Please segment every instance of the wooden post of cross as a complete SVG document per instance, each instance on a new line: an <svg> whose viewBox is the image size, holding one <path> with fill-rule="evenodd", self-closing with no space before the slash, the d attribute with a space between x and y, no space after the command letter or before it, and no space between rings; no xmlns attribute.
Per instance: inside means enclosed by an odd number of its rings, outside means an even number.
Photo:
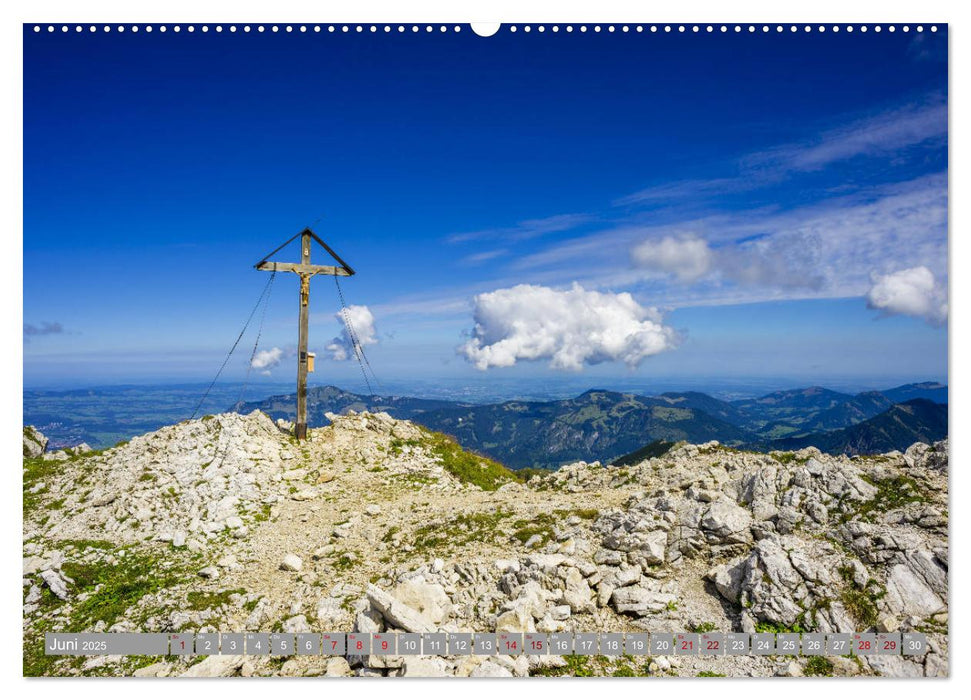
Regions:
<svg viewBox="0 0 971 700"><path fill-rule="evenodd" d="M350 276L356 273L335 252L310 229L306 228L269 254L255 266L257 270L292 272L300 276L298 348L297 389L297 408L294 435L297 440L305 440L307 435L307 409L306 405L308 361L309 289L310 279L315 275L322 274L334 276ZM284 263L266 260L299 236L301 240L301 263ZM318 242L338 264L337 266L324 266L311 264L311 241Z"/></svg>

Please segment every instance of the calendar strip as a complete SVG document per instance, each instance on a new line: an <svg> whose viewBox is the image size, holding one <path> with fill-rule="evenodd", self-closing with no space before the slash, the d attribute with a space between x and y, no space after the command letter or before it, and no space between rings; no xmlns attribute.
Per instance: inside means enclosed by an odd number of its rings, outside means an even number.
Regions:
<svg viewBox="0 0 971 700"><path fill-rule="evenodd" d="M712 656L767 655L819 656L920 655L927 651L926 635L915 632L833 634L813 633L664 633L528 633L509 632L487 633L452 632L420 633L328 633L175 633L45 633L45 651L46 655L163 655L186 656L211 655L322 656L415 655L429 656L496 655Z"/></svg>

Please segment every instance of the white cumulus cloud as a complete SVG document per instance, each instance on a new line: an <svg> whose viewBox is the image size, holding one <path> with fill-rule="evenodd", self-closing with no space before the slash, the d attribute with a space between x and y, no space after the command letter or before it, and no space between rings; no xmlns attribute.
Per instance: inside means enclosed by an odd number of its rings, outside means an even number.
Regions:
<svg viewBox="0 0 971 700"><path fill-rule="evenodd" d="M549 359L551 368L579 371L584 365L619 360L634 368L645 358L676 347L679 341L678 333L663 324L661 314L654 308L641 306L629 293L605 293L589 291L575 283L571 289L562 291L542 286L524 284L477 295L474 299L475 326L472 338L458 349L478 369L513 366L519 360Z"/></svg>
<svg viewBox="0 0 971 700"><path fill-rule="evenodd" d="M645 240L632 248L631 255L633 263L638 267L658 270L675 275L679 280L687 282L695 281L708 273L712 266L712 252L705 240L692 236L679 237L666 236L659 240Z"/></svg>
<svg viewBox="0 0 971 700"><path fill-rule="evenodd" d="M261 374L269 376L272 369L278 366L287 354L285 351L278 347L274 347L268 350L262 350L258 352L252 357L251 366L254 369L261 370Z"/></svg>
<svg viewBox="0 0 971 700"><path fill-rule="evenodd" d="M941 325L947 321L948 307L945 288L936 281L932 272L925 265L901 270L885 275L873 274L871 287L867 295L867 303L869 308L881 311L886 314L901 314L922 318L932 325Z"/></svg>
<svg viewBox="0 0 971 700"><path fill-rule="evenodd" d="M350 327L350 333L346 324L340 335L334 338L325 348L331 354L331 358L336 361L345 361L352 357L359 357L363 346L378 344L378 339L374 316L368 307L364 305L350 305L342 312L338 312L334 315L341 323L345 323L344 313L346 313L346 320Z"/></svg>

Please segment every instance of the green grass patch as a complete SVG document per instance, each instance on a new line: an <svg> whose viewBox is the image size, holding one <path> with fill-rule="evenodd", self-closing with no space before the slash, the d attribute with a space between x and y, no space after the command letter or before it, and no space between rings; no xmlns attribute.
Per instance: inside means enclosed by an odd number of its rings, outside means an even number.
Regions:
<svg viewBox="0 0 971 700"><path fill-rule="evenodd" d="M253 518L254 522L263 522L269 520L271 515L272 508L271 504L262 504L261 508L254 514Z"/></svg>
<svg viewBox="0 0 971 700"><path fill-rule="evenodd" d="M554 473L554 470L532 467L526 467L512 472L517 480L523 483L528 483L530 479L537 477L542 479Z"/></svg>
<svg viewBox="0 0 971 700"><path fill-rule="evenodd" d="M558 517L567 518L571 516L576 516L584 520L595 520L600 514L600 510L595 508L576 508L572 509L557 509L553 511Z"/></svg>
<svg viewBox="0 0 971 700"><path fill-rule="evenodd" d="M872 521L876 514L885 513L905 506L911 503L919 503L926 502L927 498L920 486L913 478L902 475L885 479L877 479L868 475L862 475L863 480L877 488L877 492L873 499L865 501L847 500L848 507L844 511L841 519L842 523L855 518L865 521Z"/></svg>
<svg viewBox="0 0 971 700"><path fill-rule="evenodd" d="M438 479L427 476L423 474L413 473L406 473L393 475L394 479L402 483L409 488L419 490L424 486L430 484L438 483Z"/></svg>
<svg viewBox="0 0 971 700"><path fill-rule="evenodd" d="M332 567L338 571L346 571L354 567L360 560L356 553L342 552L337 551L333 554L330 561Z"/></svg>
<svg viewBox="0 0 971 700"><path fill-rule="evenodd" d="M566 666L555 668L539 668L531 672L532 676L553 677L592 677L597 675L592 667L591 657L587 656L573 655L564 656Z"/></svg>
<svg viewBox="0 0 971 700"><path fill-rule="evenodd" d="M786 465L794 462L798 464L804 464L808 461L809 457L799 457L793 452L774 452L770 454L777 461L784 465Z"/></svg>
<svg viewBox="0 0 971 700"><path fill-rule="evenodd" d="M848 613L863 629L871 627L877 623L879 612L877 602L886 595L886 589L873 579L868 580L865 585L861 587L854 581L852 568L848 566L839 567L838 571L845 584L840 593L840 599Z"/></svg>
<svg viewBox="0 0 971 700"><path fill-rule="evenodd" d="M245 595L245 589L239 588L215 592L191 591L187 594L187 601L189 609L194 610L204 610L218 607L230 604L230 598L234 595Z"/></svg>
<svg viewBox="0 0 971 700"><path fill-rule="evenodd" d="M72 547L79 550L95 549L104 550L110 550L115 548L116 544L106 540L86 539L71 539L67 540L60 540L55 544L66 547Z"/></svg>
<svg viewBox="0 0 971 700"><path fill-rule="evenodd" d="M58 473L59 460L45 460L41 458L24 458L23 463L23 485L25 489L53 477Z"/></svg>
<svg viewBox="0 0 971 700"><path fill-rule="evenodd" d="M513 524L513 538L524 544L536 535L541 538L538 546L541 546L554 538L554 526L557 521L556 517L548 513L540 513L529 520L522 519L516 520Z"/></svg>
<svg viewBox="0 0 971 700"><path fill-rule="evenodd" d="M389 447L390 453L395 456L399 456L403 453L406 446L414 448L421 445L421 441L414 439L405 440L400 438L393 438L390 440Z"/></svg>
<svg viewBox="0 0 971 700"><path fill-rule="evenodd" d="M715 446L702 448L698 450L698 455L711 455L720 453L729 454L750 454L759 455L763 454L753 450L742 449L722 444Z"/></svg>
<svg viewBox="0 0 971 700"><path fill-rule="evenodd" d="M68 585L74 601L82 594L87 594L88 598L72 604L58 600L45 585L40 588L41 596L37 610L31 615L34 621L25 629L23 649L23 676L63 675L62 669L75 668L82 660L44 654L44 634L49 631L78 632L88 629L101 619L108 628L146 595L176 584L181 578L176 571L151 552L136 552L126 547L129 553L117 564L113 565L103 562L65 562L61 568L64 575L74 581ZM114 544L97 540L64 540L59 544L70 545L80 550L113 550Z"/></svg>
<svg viewBox="0 0 971 700"><path fill-rule="evenodd" d="M54 670L65 658L46 654L44 649L46 632L55 632L54 623L49 620L41 620L34 626L31 635L25 634L23 642L22 665L22 672L24 677L33 677L55 675ZM58 606L60 602L47 588L43 586L38 612Z"/></svg>
<svg viewBox="0 0 971 700"><path fill-rule="evenodd" d="M446 471L461 482L474 485L486 491L494 491L504 484L517 480L515 473L492 459L464 450L454 439L442 433L428 432L425 445L441 463Z"/></svg>
<svg viewBox="0 0 971 700"><path fill-rule="evenodd" d="M496 542L500 534L499 526L512 515L511 511L500 509L490 512L464 513L444 522L431 523L416 529L412 544L417 551L439 551L448 547L460 547L475 542Z"/></svg>
<svg viewBox="0 0 971 700"><path fill-rule="evenodd" d="M832 676L834 671L834 666L831 660L823 656L810 656L807 660L803 669L804 676Z"/></svg>
<svg viewBox="0 0 971 700"><path fill-rule="evenodd" d="M62 463L56 460L46 460L39 458L24 458L22 479L23 493L23 515L25 519L45 501L46 486L63 468ZM44 488L31 492L36 487L41 483L46 484Z"/></svg>
<svg viewBox="0 0 971 700"><path fill-rule="evenodd" d="M756 623L756 632L761 633L773 633L777 634L786 633L804 633L809 631L803 627L800 621L797 620L793 625L786 625L779 623L775 623L763 621Z"/></svg>
<svg viewBox="0 0 971 700"><path fill-rule="evenodd" d="M75 605L71 617L71 631L81 631L101 620L108 628L144 596L175 585L179 582L181 576L157 556L151 553L139 553L129 549L127 555L114 565L103 563L66 562L62 567L63 573L75 581L73 586L77 592L91 593L89 597Z"/></svg>
<svg viewBox="0 0 971 700"><path fill-rule="evenodd" d="M98 456L103 455L106 449L93 449L85 452L76 453L69 456L67 461L72 462L76 462Z"/></svg>
<svg viewBox="0 0 971 700"><path fill-rule="evenodd" d="M530 676L553 677L644 677L650 675L648 669L651 662L650 656L641 663L637 663L633 657L626 654L619 658L614 658L601 655L594 656L572 655L564 656L565 665L561 667L535 669L530 672Z"/></svg>
<svg viewBox="0 0 971 700"><path fill-rule="evenodd" d="M53 459L42 459L38 457L24 457L23 486L23 515L25 519L40 508L47 499L47 491L51 480L63 470L63 463ZM45 488L34 489L43 483Z"/></svg>
<svg viewBox="0 0 971 700"><path fill-rule="evenodd" d="M910 503L921 502L926 500L921 488L913 478L901 475L887 479L878 480L864 474L863 479L878 489L876 496L870 501L865 502L861 510L863 514L873 511L885 512L902 507Z"/></svg>

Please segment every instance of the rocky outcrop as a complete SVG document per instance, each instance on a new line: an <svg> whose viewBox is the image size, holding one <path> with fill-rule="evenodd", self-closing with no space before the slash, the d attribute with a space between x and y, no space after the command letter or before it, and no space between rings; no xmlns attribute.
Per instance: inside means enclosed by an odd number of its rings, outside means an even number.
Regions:
<svg viewBox="0 0 971 700"><path fill-rule="evenodd" d="M948 441L946 440L930 445L923 443L915 443L905 452L903 458L908 466L923 469L929 469L946 472L948 465Z"/></svg>
<svg viewBox="0 0 971 700"><path fill-rule="evenodd" d="M427 431L379 413L338 416L300 445L263 414L214 416L162 429L100 454L76 455L40 484L24 484L36 506L25 515L24 576L25 642L32 643L54 620L90 630L205 631L516 632L686 630L925 631L931 650L920 658L833 659L834 675L947 675L947 444L916 445L901 453L861 458L831 457L811 448L789 453L754 454L712 444L677 446L665 455L621 468L580 463L490 492L456 476L476 462L442 452ZM373 651L367 655L338 658L297 656L275 665L259 657L221 657L215 661L171 660L143 675L517 676L576 672L561 657L410 656ZM586 669L595 674L699 675L796 676L816 672L804 659L656 657L642 668L617 657ZM133 575L143 588L130 607L116 617L89 615L112 576ZM55 672L78 673L66 664Z"/></svg>
<svg viewBox="0 0 971 700"><path fill-rule="evenodd" d="M46 450L49 440L38 429L32 426L24 426L23 431L23 456L26 458L37 458L42 456Z"/></svg>

